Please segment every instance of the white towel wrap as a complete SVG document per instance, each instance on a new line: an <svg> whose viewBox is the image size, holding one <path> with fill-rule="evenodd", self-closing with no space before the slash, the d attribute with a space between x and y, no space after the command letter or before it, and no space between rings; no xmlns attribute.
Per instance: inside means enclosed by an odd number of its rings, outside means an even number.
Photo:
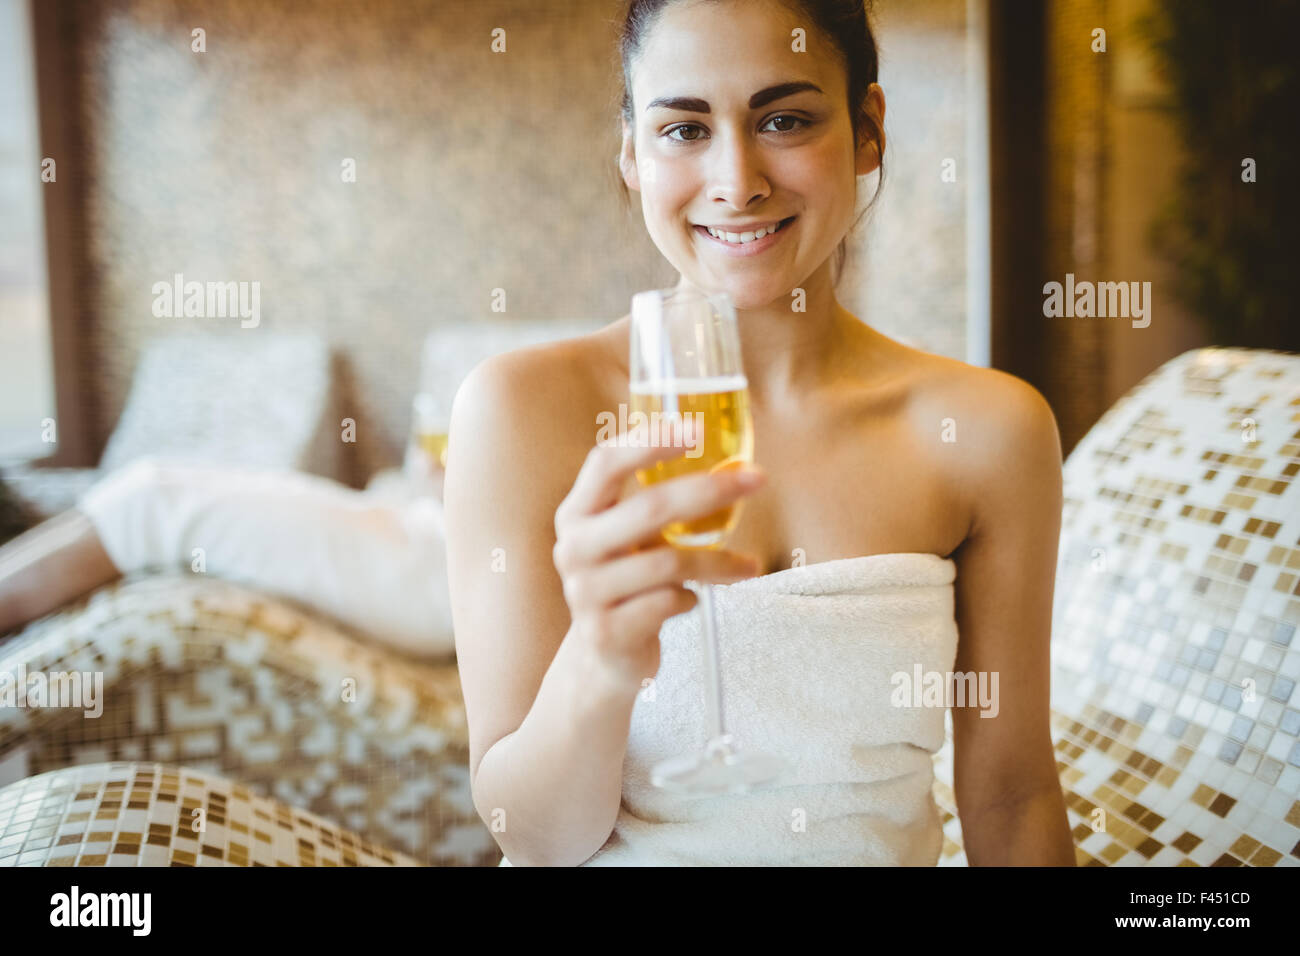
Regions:
<svg viewBox="0 0 1300 956"><path fill-rule="evenodd" d="M742 745L788 757L793 767L776 786L747 794L688 799L651 786L650 769L657 761L703 746L707 737L697 611L667 619L661 630L661 664L652 689L637 694L624 767L622 803L610 839L583 865L936 865L944 837L932 792L933 756L944 743L946 707L893 706L894 675L953 671L958 637L954 613L955 563L934 553L883 553L806 565L715 588L726 727Z"/></svg>

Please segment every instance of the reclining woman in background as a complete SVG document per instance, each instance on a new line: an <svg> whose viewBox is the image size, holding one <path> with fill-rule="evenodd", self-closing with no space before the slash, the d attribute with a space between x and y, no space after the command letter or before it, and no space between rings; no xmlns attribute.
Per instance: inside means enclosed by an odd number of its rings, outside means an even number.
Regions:
<svg viewBox="0 0 1300 956"><path fill-rule="evenodd" d="M142 459L106 477L83 496L76 507L37 526L0 547L0 645L12 631L125 574L148 568L197 571L300 603L395 649L425 658L447 657L453 652L441 500L441 472L434 472L422 493L403 500L351 489L325 478L294 472L242 469Z"/></svg>

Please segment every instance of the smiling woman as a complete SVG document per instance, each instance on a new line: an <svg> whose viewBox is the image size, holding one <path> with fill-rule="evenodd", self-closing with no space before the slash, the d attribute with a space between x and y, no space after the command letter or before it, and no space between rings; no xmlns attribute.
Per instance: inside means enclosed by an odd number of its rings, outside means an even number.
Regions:
<svg viewBox="0 0 1300 956"><path fill-rule="evenodd" d="M1018 378L913 349L886 336L839 304L835 288L863 177L879 171L886 143L875 41L862 0L630 0L621 39L625 87L618 169L627 189L639 192L645 229L679 276L677 290L726 294L734 306L759 474L698 472L630 490L636 471L677 455L649 443L593 443L594 427L629 400L630 316L573 340L507 353L478 365L460 388L452 413L445 489L448 569L457 657L466 705L474 802L511 864L652 865L935 865L944 839L930 784L949 708L954 722L956 796L970 863L1072 864L1074 856L1048 725L1048 647L1061 506L1061 458L1055 419L1039 393ZM700 746L689 730L702 726L698 633L689 582L715 584L728 730L744 748L789 758L789 773L760 792L689 798L650 786L658 761ZM898 674L959 673L997 698L967 703L891 701ZM668 548L662 529L724 509L746 499L726 548ZM489 566L487 555L509 556L509 569Z"/></svg>
<svg viewBox="0 0 1300 956"><path fill-rule="evenodd" d="M855 171L858 177L877 170L883 185L885 139L883 94L877 85L878 55L870 23L861 0L797 4L758 0L747 8L768 6L768 13L788 20L788 30L774 31L763 27L734 34L731 46L753 50L754 39L772 48L766 63L787 63L796 75L811 71L811 78L790 79L767 85L749 94L737 121L752 129L760 148L775 150L805 146L799 161L806 166L806 146L819 143L831 148L845 123L854 143L867 148ZM628 157L635 155L638 168L633 185L643 191L664 176L675 176L682 160L726 130L718 126L733 121L723 113L727 104L717 103L688 91L653 96L638 112L633 63L649 73L654 57L668 64L692 58L692 45L709 26L702 19L730 17L725 9L699 10L700 23L683 25L680 33L661 23L665 8L682 6L669 0L638 0L630 3L619 43L624 68L622 181L623 195L628 200ZM756 232L764 219L749 217L732 220L708 217L693 224L703 236L720 233L729 244L748 243L746 232ZM831 277L832 286L839 281L848 245L842 237L835 248ZM795 222L794 210L779 210L766 221ZM750 250L719 249L726 255L754 255L773 244ZM726 0L694 0L699 6L727 8ZM857 195L841 198L843 211L853 211ZM683 123L686 113L706 118ZM730 69L739 61L739 55L726 61Z"/></svg>

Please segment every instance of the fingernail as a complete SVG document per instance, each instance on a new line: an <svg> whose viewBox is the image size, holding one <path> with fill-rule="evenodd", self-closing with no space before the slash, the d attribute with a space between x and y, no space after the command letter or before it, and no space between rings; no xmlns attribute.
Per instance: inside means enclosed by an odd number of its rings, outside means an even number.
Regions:
<svg viewBox="0 0 1300 956"><path fill-rule="evenodd" d="M737 480L741 487L746 488L755 488L761 486L766 479L765 473L757 470L747 469L738 473Z"/></svg>

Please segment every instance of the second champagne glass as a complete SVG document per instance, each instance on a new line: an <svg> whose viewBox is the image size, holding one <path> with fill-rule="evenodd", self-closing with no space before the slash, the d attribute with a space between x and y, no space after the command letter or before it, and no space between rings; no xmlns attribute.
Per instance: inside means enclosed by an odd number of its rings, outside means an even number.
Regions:
<svg viewBox="0 0 1300 956"><path fill-rule="evenodd" d="M637 472L639 483L648 485L692 472L741 468L753 459L753 432L734 309L727 295L685 288L649 290L633 296L631 313L630 390L632 408L651 419L668 417L702 424L694 446L683 456ZM704 749L666 760L652 767L652 784L665 789L694 796L743 792L773 781L787 768L783 758L741 748L725 730L713 589L708 582L690 582L697 594L703 644L708 735ZM661 531L668 543L678 548L719 549L738 519L742 504L738 502L705 517L671 523Z"/></svg>

